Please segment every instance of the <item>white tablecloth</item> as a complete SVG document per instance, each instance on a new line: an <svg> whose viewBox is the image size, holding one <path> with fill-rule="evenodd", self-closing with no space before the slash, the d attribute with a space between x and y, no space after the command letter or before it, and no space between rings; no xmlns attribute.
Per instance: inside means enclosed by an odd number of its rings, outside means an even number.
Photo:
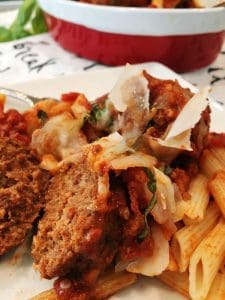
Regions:
<svg viewBox="0 0 225 300"><path fill-rule="evenodd" d="M51 37L48 33L30 37L10 42L4 43L0 43L0 86L7 84L38 78L49 77L60 75L73 73L77 71L98 69L108 67L89 60L78 57L62 49ZM211 85L213 88L213 95L218 99L225 101L225 43L224 46L216 61L211 65L198 71L182 74L185 79L195 85L200 86ZM0 12L0 25L9 25L15 17L16 12L14 10L9 12Z"/></svg>

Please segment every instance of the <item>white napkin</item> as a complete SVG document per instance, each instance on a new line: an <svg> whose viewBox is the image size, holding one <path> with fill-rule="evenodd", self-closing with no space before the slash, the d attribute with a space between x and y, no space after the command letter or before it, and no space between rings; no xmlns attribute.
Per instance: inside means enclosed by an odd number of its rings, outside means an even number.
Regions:
<svg viewBox="0 0 225 300"><path fill-rule="evenodd" d="M0 86L7 84L33 79L41 78L73 73L79 70L86 70L92 68L104 68L104 66L89 60L78 57L75 55L71 54L63 49L54 41L50 35L46 33L41 35L33 36L10 42L0 43Z"/></svg>

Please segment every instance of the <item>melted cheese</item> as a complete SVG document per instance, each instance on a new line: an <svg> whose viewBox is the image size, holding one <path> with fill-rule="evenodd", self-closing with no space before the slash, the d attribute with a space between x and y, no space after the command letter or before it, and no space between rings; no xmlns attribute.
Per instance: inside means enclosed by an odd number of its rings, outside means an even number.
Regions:
<svg viewBox="0 0 225 300"><path fill-rule="evenodd" d="M58 160L64 159L66 156L70 155L76 151L82 145L86 144L86 139L80 131L80 122L74 119L70 113L66 112L51 118L41 129L35 130L32 136L32 140L31 145L33 149L35 149L40 157L47 154L51 154Z"/></svg>
<svg viewBox="0 0 225 300"><path fill-rule="evenodd" d="M131 167L143 167L152 168L156 164L157 160L153 156L145 154L141 152L135 152L135 150L129 147L124 139L119 133L116 132L106 137L104 137L95 142L91 146L91 150L88 155L89 162L94 166L96 170L100 168L103 164L107 165L107 169L120 170L125 170ZM100 151L96 153L95 148L99 147Z"/></svg>

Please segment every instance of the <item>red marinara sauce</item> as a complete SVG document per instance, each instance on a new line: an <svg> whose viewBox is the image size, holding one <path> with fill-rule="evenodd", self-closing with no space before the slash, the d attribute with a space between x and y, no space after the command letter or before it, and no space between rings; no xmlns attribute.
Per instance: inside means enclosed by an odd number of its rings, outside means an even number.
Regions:
<svg viewBox="0 0 225 300"><path fill-rule="evenodd" d="M214 147L225 147L225 133L210 133L209 136L208 140L209 146Z"/></svg>
<svg viewBox="0 0 225 300"><path fill-rule="evenodd" d="M13 109L9 109L8 111L4 112L4 108L5 98L0 95L0 137L8 137L14 140L17 140L24 143L26 145L30 144L30 138L27 133L27 125L25 120L23 117L17 110Z"/></svg>
<svg viewBox="0 0 225 300"><path fill-rule="evenodd" d="M63 300L69 300L67 299L74 300L86 300L90 294L91 291L89 289L86 285L79 281L74 280L69 278L58 278L54 283L54 288L57 295L58 299Z"/></svg>

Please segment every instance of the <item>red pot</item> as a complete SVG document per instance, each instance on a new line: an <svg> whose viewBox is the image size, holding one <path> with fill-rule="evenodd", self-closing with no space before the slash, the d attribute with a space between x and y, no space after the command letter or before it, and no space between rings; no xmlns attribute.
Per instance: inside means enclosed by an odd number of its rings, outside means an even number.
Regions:
<svg viewBox="0 0 225 300"><path fill-rule="evenodd" d="M225 8L197 9L160 9L102 6L64 0L39 0L39 3L45 12L48 25L51 33L55 40L64 48L80 56L108 65L122 65L126 63L139 63L149 61L158 61L168 66L178 72L184 72L194 70L209 65L218 55L225 39Z"/></svg>

